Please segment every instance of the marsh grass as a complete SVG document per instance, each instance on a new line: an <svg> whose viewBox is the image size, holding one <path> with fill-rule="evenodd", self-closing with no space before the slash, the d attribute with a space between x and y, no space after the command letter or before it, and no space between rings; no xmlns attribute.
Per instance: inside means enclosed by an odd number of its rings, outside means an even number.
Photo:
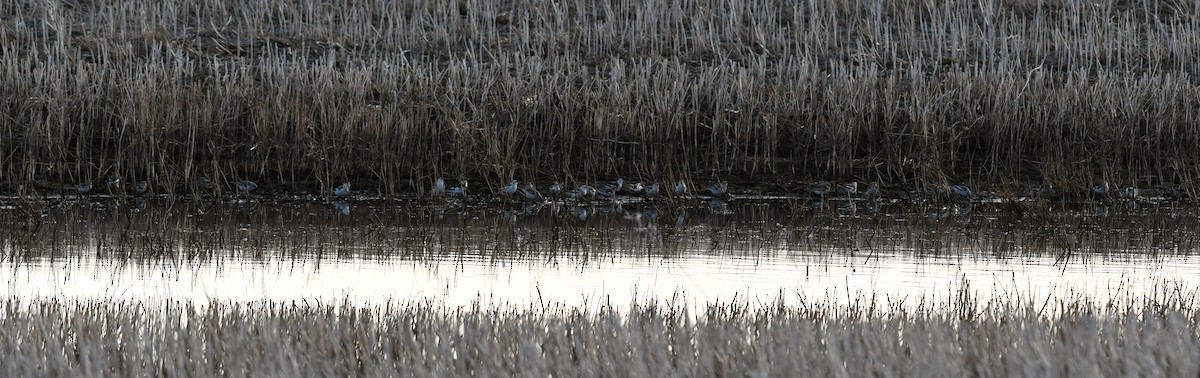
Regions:
<svg viewBox="0 0 1200 378"><path fill-rule="evenodd" d="M285 302L209 303L96 300L5 299L0 325L0 372L8 376L60 375L264 375L465 376L470 375L569 376L856 376L879 375L932 376L1013 376L1116 375L1194 376L1200 372L1200 330L1194 292L1165 285L1153 294L1096 302L1082 296L1045 301L1023 296L981 298L966 288L943 299L911 303L861 296L842 305L804 297L756 303L738 300L692 306L674 301L641 301L618 308L606 303L576 307L549 303L527 306L483 305L449 308L427 301L395 302L357 308L346 303Z"/></svg>
<svg viewBox="0 0 1200 378"><path fill-rule="evenodd" d="M825 179L877 181L899 186L941 188L950 181L998 187L1007 182L1046 182L1081 197L1097 182L1148 187L1180 185L1191 194L1200 161L1196 81L1200 25L1193 2L984 1L980 2L748 1L616 2L507 2L477 1L356 2L342 6L278 0L175 2L102 0L83 2L14 1L1 5L0 108L0 189L15 193L44 192L82 181L100 182L113 169L132 180L149 180L155 192L227 191L232 180L254 179L274 190L327 191L342 180L386 194L427 190L435 177L467 178L488 191L509 178L576 183L614 178L703 183L726 178L741 186L768 184L794 189L799 181Z"/></svg>

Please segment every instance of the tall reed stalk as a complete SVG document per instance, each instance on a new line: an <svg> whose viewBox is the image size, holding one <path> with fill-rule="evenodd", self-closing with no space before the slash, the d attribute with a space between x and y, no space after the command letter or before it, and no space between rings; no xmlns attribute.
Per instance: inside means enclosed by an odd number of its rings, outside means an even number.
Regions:
<svg viewBox="0 0 1200 378"><path fill-rule="evenodd" d="M939 2L838 0L817 2L692 0L670 3L634 1L495 2L483 0L331 3L274 0L177 2L100 0L84 2L15 1L0 5L0 181L0 191L49 190L82 181L100 181L114 169L133 180L149 180L157 192L229 190L228 182L248 178L283 189L328 190L335 182L354 180L356 187L388 193L427 189L435 176L481 180L492 186L510 179L582 182L622 176L641 180L706 182L721 178L743 183L784 185L813 180L859 180L911 186L944 186L948 181L982 185L1043 181L1080 196L1097 182L1139 186L1180 185L1193 192L1200 169L1196 76L1200 28L1195 3L1176 1L1125 2L1027 1Z"/></svg>

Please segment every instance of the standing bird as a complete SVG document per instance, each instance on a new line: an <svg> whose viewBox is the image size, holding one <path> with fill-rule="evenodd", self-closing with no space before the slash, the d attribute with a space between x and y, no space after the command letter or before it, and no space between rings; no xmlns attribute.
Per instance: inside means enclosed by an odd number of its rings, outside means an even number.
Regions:
<svg viewBox="0 0 1200 378"><path fill-rule="evenodd" d="M333 195L336 197L344 197L350 194L351 190L351 185L349 182L345 182L333 190Z"/></svg>
<svg viewBox="0 0 1200 378"><path fill-rule="evenodd" d="M658 183L652 183L644 188L644 195L647 197L655 197L658 195L660 188Z"/></svg>
<svg viewBox="0 0 1200 378"><path fill-rule="evenodd" d="M135 194L143 194L147 191L148 187L148 185L147 181L137 181L133 189Z"/></svg>
<svg viewBox="0 0 1200 378"><path fill-rule="evenodd" d="M675 193L681 195L686 194L687 192L687 187L686 183L682 180L678 180L676 185L675 188Z"/></svg>
<svg viewBox="0 0 1200 378"><path fill-rule="evenodd" d="M515 194L518 189L518 184L519 184L518 180L512 180L505 186L501 188L501 193L507 196L511 196Z"/></svg>
<svg viewBox="0 0 1200 378"><path fill-rule="evenodd" d="M820 182L811 186L809 191L816 196L822 198L831 191L831 184L828 182Z"/></svg>
<svg viewBox="0 0 1200 378"><path fill-rule="evenodd" d="M709 188L708 187L708 192L711 196L716 197L720 197L724 196L728 194L728 185L726 181L720 181L719 183Z"/></svg>
<svg viewBox="0 0 1200 378"><path fill-rule="evenodd" d="M461 197L465 196L466 190L469 184L465 181L461 181L459 186L451 187L446 190L446 194L450 196L457 196Z"/></svg>
<svg viewBox="0 0 1200 378"><path fill-rule="evenodd" d="M121 180L120 174L114 169L110 174L107 180L107 185L110 190L115 190L120 188Z"/></svg>
<svg viewBox="0 0 1200 378"><path fill-rule="evenodd" d="M607 197L611 197L617 195L621 191L624 186L624 181L621 177L615 180L615 181L603 183L597 186L596 193L602 196Z"/></svg>
<svg viewBox="0 0 1200 378"><path fill-rule="evenodd" d="M243 193L248 193L257 189L258 185L252 181L248 180L241 180L241 181L234 182L238 192Z"/></svg>
<svg viewBox="0 0 1200 378"><path fill-rule="evenodd" d="M91 181L84 181L74 186L73 188L76 193L81 195L89 193L92 187Z"/></svg>
<svg viewBox="0 0 1200 378"><path fill-rule="evenodd" d="M959 184L955 184L950 187L952 193L959 197L968 198L974 197L972 192L968 187Z"/></svg>
<svg viewBox="0 0 1200 378"><path fill-rule="evenodd" d="M439 177L436 181L434 186L431 192L431 195L436 197L438 196L442 196L446 194L446 189L445 182L443 178Z"/></svg>
<svg viewBox="0 0 1200 378"><path fill-rule="evenodd" d="M532 201L537 202L541 202L543 199L542 195L538 192L532 183L527 183L526 186L521 189L522 194L524 195L526 199Z"/></svg>
<svg viewBox="0 0 1200 378"><path fill-rule="evenodd" d="M578 189L574 189L568 192L568 196L574 199L579 200L592 197L596 194L596 190L588 185L584 184L585 185L580 185Z"/></svg>
<svg viewBox="0 0 1200 378"><path fill-rule="evenodd" d="M875 199L875 198L878 194L878 188L876 184L872 182L864 192L863 194L869 199Z"/></svg>
<svg viewBox="0 0 1200 378"><path fill-rule="evenodd" d="M858 182L849 182L847 183L843 183L838 186L839 193L849 196L854 195L858 193Z"/></svg>
<svg viewBox="0 0 1200 378"><path fill-rule="evenodd" d="M548 191L552 196L556 196L560 194L562 190L561 186L558 182L554 182L548 187Z"/></svg>

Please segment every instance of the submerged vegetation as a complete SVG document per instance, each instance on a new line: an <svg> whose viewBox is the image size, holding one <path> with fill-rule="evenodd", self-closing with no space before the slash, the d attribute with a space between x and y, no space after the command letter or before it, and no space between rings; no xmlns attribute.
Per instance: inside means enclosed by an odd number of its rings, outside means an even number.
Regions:
<svg viewBox="0 0 1200 378"><path fill-rule="evenodd" d="M685 303L639 302L620 310L602 302L600 308L544 304L523 308L479 305L452 309L421 301L389 303L374 307L354 307L339 303L213 302L206 304L6 299L0 323L0 358L7 362L0 367L5 376L157 375L382 376L458 376L481 375L542 376L1090 376L1119 375L1196 376L1200 371L1200 330L1194 292L1165 287L1156 296L1096 302L1080 297L1041 302L1029 297L982 299L965 289L941 303L889 301L865 297L840 305L802 298L757 304L740 301L707 304L693 311Z"/></svg>
<svg viewBox="0 0 1200 378"><path fill-rule="evenodd" d="M1037 1L923 2L750 0L497 2L484 0L325 3L271 0L176 2L150 1L20 1L0 4L0 192L30 196L103 179L116 170L130 183L145 181L152 193L229 192L238 180L254 180L273 190L329 191L342 181L384 194L429 190L436 178L476 180L489 193L513 179L574 185L619 177L665 183L730 181L732 185L797 189L819 180L875 182L890 186L948 188L953 182L999 190L1012 182L1048 184L1069 195L1087 196L1093 186L1178 187L1193 195L1200 175L1200 95L1196 82L1200 24L1195 2Z"/></svg>

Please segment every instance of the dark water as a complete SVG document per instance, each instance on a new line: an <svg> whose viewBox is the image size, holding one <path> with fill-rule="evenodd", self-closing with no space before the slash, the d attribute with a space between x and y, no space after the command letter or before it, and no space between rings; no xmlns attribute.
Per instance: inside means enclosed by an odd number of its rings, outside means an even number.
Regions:
<svg viewBox="0 0 1200 378"><path fill-rule="evenodd" d="M862 201L816 204L785 200L690 201L676 204L644 203L532 206L498 203L463 205L428 201L353 201L334 203L316 201L128 202L113 199L7 206L3 212L3 292L10 295L95 298L341 300L356 302L427 299L458 305L481 299L486 302L628 303L633 298L681 296L695 303L736 298L769 300L799 295L842 301L853 294L874 294L892 299L944 297L964 284L983 294L1015 294L1038 297L1086 294L1098 297L1158 290L1164 285L1200 288L1200 261L1197 257L1198 209L1169 203L1099 204L1048 204L1032 202L945 205L873 204Z"/></svg>

